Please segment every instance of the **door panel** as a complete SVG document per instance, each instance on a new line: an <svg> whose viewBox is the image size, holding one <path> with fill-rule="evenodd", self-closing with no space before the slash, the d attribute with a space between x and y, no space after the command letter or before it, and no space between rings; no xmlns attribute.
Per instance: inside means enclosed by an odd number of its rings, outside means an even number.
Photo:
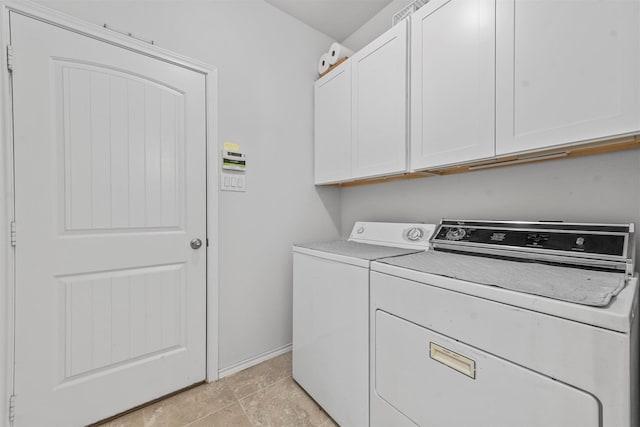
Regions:
<svg viewBox="0 0 640 427"><path fill-rule="evenodd" d="M638 77L640 70L640 32L637 24L640 17L640 3L636 1L601 1L510 0L497 2L496 89L496 150L498 154L529 150L634 132L640 130L640 89Z"/></svg>
<svg viewBox="0 0 640 427"><path fill-rule="evenodd" d="M200 73L11 12L11 37L15 55L13 78L16 223L16 352L15 381L16 425L82 425L97 421L205 379L206 250L192 250L188 244L194 236L205 240L206 218L205 76Z"/></svg>
<svg viewBox="0 0 640 427"><path fill-rule="evenodd" d="M359 178L402 172L406 171L407 115L407 23L402 21L355 54L351 59L352 69L353 112L352 117L352 177Z"/></svg>
<svg viewBox="0 0 640 427"><path fill-rule="evenodd" d="M315 183L320 184L343 181L351 178L351 117L352 113L351 74L351 61L346 61L324 78L319 80L314 86L315 114L315 137L314 141L315 177Z"/></svg>
<svg viewBox="0 0 640 427"><path fill-rule="evenodd" d="M54 61L57 73L61 74L63 84L58 88L65 120L62 124L64 161L63 165L65 189L59 193L65 197L65 231L125 228L167 227L182 228L184 215L180 208L184 199L184 173L180 165L184 163L184 94L151 81L103 67L70 62Z"/></svg>
<svg viewBox="0 0 640 427"><path fill-rule="evenodd" d="M125 361L161 353L166 353L184 347L186 343L185 318L185 265L166 266L64 277L59 278L58 294L59 302L59 322L66 326L60 335L58 345L62 370L59 375L62 382L92 375Z"/></svg>
<svg viewBox="0 0 640 427"><path fill-rule="evenodd" d="M411 105L411 169L418 169L456 163L494 156L495 60L495 0L432 0L411 17L412 46L411 65L412 90Z"/></svg>

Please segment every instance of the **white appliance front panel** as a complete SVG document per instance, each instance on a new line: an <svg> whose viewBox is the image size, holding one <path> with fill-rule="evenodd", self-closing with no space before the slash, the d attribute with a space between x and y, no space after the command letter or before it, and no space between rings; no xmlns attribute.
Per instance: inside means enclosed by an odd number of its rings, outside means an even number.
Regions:
<svg viewBox="0 0 640 427"><path fill-rule="evenodd" d="M475 348L549 377L595 396L602 406L602 426L629 426L636 419L637 409L635 398L637 391L636 369L633 363L637 336L637 321L634 317L631 333L622 333L591 326L507 304L438 287L438 276L422 276L424 283L370 271L370 313L372 357L371 366L377 366L376 356L382 346L377 337L376 311L382 310ZM376 398L377 394L372 391L372 426L380 403ZM372 369L371 383L376 380ZM428 355L426 348L423 355ZM404 369L400 364L397 369Z"/></svg>
<svg viewBox="0 0 640 427"><path fill-rule="evenodd" d="M519 427L559 426L568 427L598 427L600 418L599 403L592 395L520 366L379 310L375 317L376 342L375 351L375 393L418 425L429 426L466 427L470 426ZM430 348L439 350L432 352L430 358Z"/></svg>
<svg viewBox="0 0 640 427"><path fill-rule="evenodd" d="M340 426L367 426L369 417L368 395L369 385L369 346L368 337L369 269L294 252L293 260L293 377L327 412Z"/></svg>

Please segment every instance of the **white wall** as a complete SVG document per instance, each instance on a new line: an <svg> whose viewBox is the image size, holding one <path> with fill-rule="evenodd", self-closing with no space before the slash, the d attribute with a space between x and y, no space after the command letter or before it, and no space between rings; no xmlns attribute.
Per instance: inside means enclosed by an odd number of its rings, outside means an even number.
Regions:
<svg viewBox="0 0 640 427"><path fill-rule="evenodd" d="M341 43L353 50L359 50L387 30L391 28L392 24L392 17L406 6L414 2L416 0L394 0L370 20L343 41Z"/></svg>
<svg viewBox="0 0 640 427"><path fill-rule="evenodd" d="M46 5L100 25L106 24L152 39L160 46L219 67L219 140L239 143L248 156L247 193L220 192L220 236L213 236L220 244L220 322L219 361L223 369L289 344L291 340L292 271L291 244L297 242L336 238L340 231L339 190L331 188L316 189L313 184L313 83L317 77L316 61L332 40L260 0L242 1L45 1Z"/></svg>
<svg viewBox="0 0 640 427"><path fill-rule="evenodd" d="M640 149L579 158L556 160L527 165L522 165L444 176L439 176L358 187L345 188L341 191L343 235L347 235L355 220L372 221L378 220L401 221L417 221L437 223L443 218L460 219L515 220L559 220L580 222L621 223L634 222L640 226Z"/></svg>

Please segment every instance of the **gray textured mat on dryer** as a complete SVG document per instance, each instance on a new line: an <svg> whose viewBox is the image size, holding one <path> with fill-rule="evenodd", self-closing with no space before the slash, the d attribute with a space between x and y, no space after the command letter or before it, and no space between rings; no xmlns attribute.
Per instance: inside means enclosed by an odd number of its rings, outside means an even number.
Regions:
<svg viewBox="0 0 640 427"><path fill-rule="evenodd" d="M626 283L626 275L618 272L608 272L550 265L531 262L523 262L435 251L421 253L394 258L379 260L384 263L417 271L434 274L486 285L496 286L515 291L538 295L569 302L593 306L607 306L610 300L622 290Z"/></svg>

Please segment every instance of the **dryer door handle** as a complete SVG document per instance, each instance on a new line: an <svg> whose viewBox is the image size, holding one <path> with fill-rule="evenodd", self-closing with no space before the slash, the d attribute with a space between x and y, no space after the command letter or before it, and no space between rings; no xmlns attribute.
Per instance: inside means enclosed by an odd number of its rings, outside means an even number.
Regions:
<svg viewBox="0 0 640 427"><path fill-rule="evenodd" d="M472 359L432 342L429 342L430 358L451 368L475 380L476 366L476 362Z"/></svg>

